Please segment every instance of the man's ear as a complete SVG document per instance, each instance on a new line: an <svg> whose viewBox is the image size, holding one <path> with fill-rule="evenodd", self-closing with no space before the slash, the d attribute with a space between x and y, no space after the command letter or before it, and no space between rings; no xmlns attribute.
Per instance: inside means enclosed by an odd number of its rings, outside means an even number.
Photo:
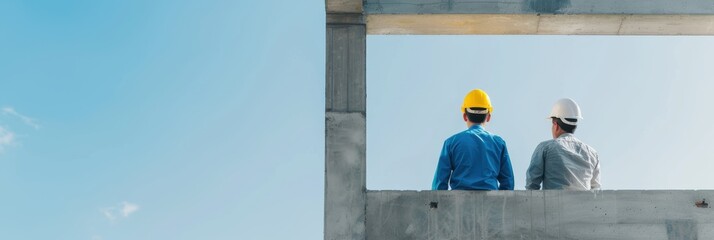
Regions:
<svg viewBox="0 0 714 240"><path fill-rule="evenodd" d="M485 122L490 122L491 116L491 115L489 112L486 117Z"/></svg>
<svg viewBox="0 0 714 240"><path fill-rule="evenodd" d="M465 113L463 113L463 119L465 122L468 121L467 114Z"/></svg>

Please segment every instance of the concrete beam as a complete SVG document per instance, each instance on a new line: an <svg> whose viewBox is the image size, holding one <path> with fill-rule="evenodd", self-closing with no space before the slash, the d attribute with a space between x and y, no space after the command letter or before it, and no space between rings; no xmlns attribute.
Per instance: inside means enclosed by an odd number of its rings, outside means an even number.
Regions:
<svg viewBox="0 0 714 240"><path fill-rule="evenodd" d="M714 3L710 0L447 0L365 0L364 5L365 14L500 14L562 14L566 15L583 14L662 15L714 15Z"/></svg>
<svg viewBox="0 0 714 240"><path fill-rule="evenodd" d="M362 0L325 0L326 13L363 13L363 4Z"/></svg>
<svg viewBox="0 0 714 240"><path fill-rule="evenodd" d="M572 15L536 15L514 14L449 14L427 15L398 15L367 15L368 34L383 35L401 34L428 35L501 35L513 34L520 35L714 35L714 15Z"/></svg>
<svg viewBox="0 0 714 240"><path fill-rule="evenodd" d="M598 35L714 35L714 2L707 0L550 0L453 0L448 1L436 0L366 0L364 9L367 16L367 24L368 34L520 34L568 35L573 34Z"/></svg>
<svg viewBox="0 0 714 240"><path fill-rule="evenodd" d="M714 239L714 210L701 204L697 207L696 202L705 199L714 199L714 191L691 191L600 191L596 192L580 191L381 191L369 191L367 203L367 239L374 239Z"/></svg>

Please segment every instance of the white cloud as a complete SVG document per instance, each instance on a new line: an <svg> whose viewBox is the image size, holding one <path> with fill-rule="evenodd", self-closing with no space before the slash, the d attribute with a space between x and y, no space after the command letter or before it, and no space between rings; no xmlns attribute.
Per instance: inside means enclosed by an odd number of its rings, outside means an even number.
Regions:
<svg viewBox="0 0 714 240"><path fill-rule="evenodd" d="M0 152L7 146L11 145L15 143L15 134L12 132L2 127L0 127Z"/></svg>
<svg viewBox="0 0 714 240"><path fill-rule="evenodd" d="M113 222L120 218L128 218L130 215L139 210L139 205L125 201L116 206L101 208L100 211L107 219Z"/></svg>
<svg viewBox="0 0 714 240"><path fill-rule="evenodd" d="M37 130L38 128L39 130L40 126L35 119L26 116L17 112L14 108L10 107L4 107L3 109L2 107L2 112L7 115L15 116L16 117L23 121L26 125L30 126Z"/></svg>
<svg viewBox="0 0 714 240"><path fill-rule="evenodd" d="M121 211L123 216L126 217L127 217L131 214L139 209L139 206L135 204L130 203L125 201L125 202L122 203L123 206Z"/></svg>

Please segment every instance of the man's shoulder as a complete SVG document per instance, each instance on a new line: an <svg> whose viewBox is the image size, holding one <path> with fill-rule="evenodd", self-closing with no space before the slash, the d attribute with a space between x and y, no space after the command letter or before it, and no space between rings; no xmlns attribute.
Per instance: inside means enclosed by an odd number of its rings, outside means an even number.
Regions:
<svg viewBox="0 0 714 240"><path fill-rule="evenodd" d="M506 145L505 144L505 140L500 136L496 134L493 134L489 133L489 134L494 140L495 141L498 143Z"/></svg>
<svg viewBox="0 0 714 240"><path fill-rule="evenodd" d="M444 140L444 144L447 145L454 144L454 143L459 141L465 137L466 131L461 131L450 136Z"/></svg>
<svg viewBox="0 0 714 240"><path fill-rule="evenodd" d="M587 149L587 151L596 155L597 155L597 151L591 146L583 142L580 143L582 143L582 147L586 149Z"/></svg>
<svg viewBox="0 0 714 240"><path fill-rule="evenodd" d="M579 145L581 149L586 149L588 152L595 153L597 152L593 147L574 136L571 136L570 141L572 141Z"/></svg>
<svg viewBox="0 0 714 240"><path fill-rule="evenodd" d="M536 149L546 149L552 147L556 145L558 145L556 141L556 139L550 139L541 142L537 145Z"/></svg>
<svg viewBox="0 0 714 240"><path fill-rule="evenodd" d="M465 131L461 131L452 135L445 140L447 141L452 141L463 137L467 135L468 133L466 129Z"/></svg>

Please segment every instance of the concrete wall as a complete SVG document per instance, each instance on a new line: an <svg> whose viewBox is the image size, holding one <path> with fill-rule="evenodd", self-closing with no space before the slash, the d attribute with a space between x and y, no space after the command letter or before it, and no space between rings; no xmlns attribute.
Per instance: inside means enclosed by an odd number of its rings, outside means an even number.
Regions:
<svg viewBox="0 0 714 240"><path fill-rule="evenodd" d="M696 206L695 203L704 199L714 199L714 191L603 191L392 191L367 191L367 239L714 239L714 211L707 206Z"/></svg>
<svg viewBox="0 0 714 240"><path fill-rule="evenodd" d="M366 191L366 34L589 34L714 35L714 2L710 0L364 0L326 0L325 183L324 239L624 239L714 239L714 215L708 206L695 206L695 202L714 197L714 191L612 191L590 192L541 191L494 191L490 192L462 191Z"/></svg>

